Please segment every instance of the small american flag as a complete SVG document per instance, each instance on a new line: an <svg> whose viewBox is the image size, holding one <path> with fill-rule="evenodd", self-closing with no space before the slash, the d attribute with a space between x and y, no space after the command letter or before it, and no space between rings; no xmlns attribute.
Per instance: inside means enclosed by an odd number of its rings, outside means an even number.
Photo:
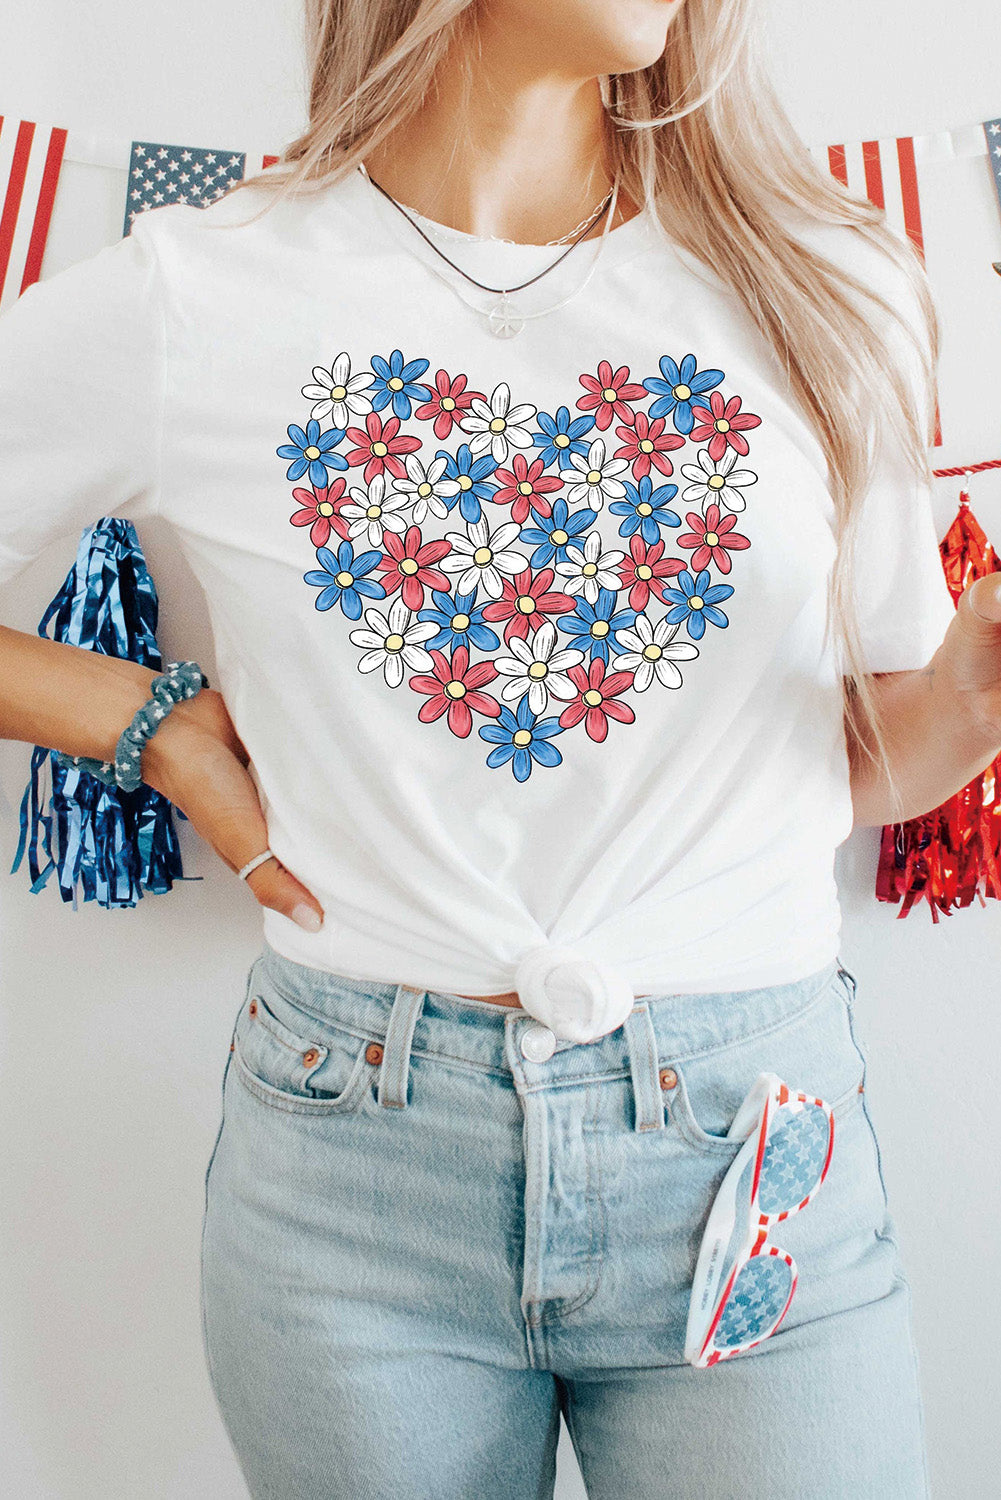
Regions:
<svg viewBox="0 0 1001 1500"><path fill-rule="evenodd" d="M67 129L0 116L0 197L2 204L0 215L0 312L16 300L29 285L39 280L52 210L67 138Z"/></svg>
<svg viewBox="0 0 1001 1500"><path fill-rule="evenodd" d="M876 206L884 210L888 227L910 240L924 264L925 253L914 137L898 137L810 148L814 159L854 193L867 198ZM940 410L937 402L933 446L942 446Z"/></svg>
<svg viewBox="0 0 1001 1500"><path fill-rule="evenodd" d="M127 235L137 214L165 204L177 203L206 207L246 174L247 152L173 145L160 142L132 141L129 165L123 235ZM260 166L265 167L277 160L277 156L263 156Z"/></svg>
<svg viewBox="0 0 1001 1500"><path fill-rule="evenodd" d="M1001 205L1001 118L983 122L983 127L987 144L987 153L991 166L1000 207Z"/></svg>

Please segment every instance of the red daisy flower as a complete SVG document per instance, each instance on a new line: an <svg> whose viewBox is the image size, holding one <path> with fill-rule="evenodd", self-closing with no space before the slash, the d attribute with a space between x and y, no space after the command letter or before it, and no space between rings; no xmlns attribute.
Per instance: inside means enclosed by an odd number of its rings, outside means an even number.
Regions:
<svg viewBox="0 0 1001 1500"><path fill-rule="evenodd" d="M513 579L502 578L502 597L485 604L482 613L483 619L493 622L506 620L503 635L506 643L513 637L525 639L530 629L534 632L542 625L546 616L574 612L578 606L575 598L560 591L549 591L556 574L553 569L543 568L534 576L530 567L514 575Z"/></svg>
<svg viewBox="0 0 1001 1500"><path fill-rule="evenodd" d="M607 735L609 717L624 723L633 723L636 714L627 704L617 701L617 696L632 684L634 674L629 671L607 671L606 664L600 656L594 656L587 668L580 664L568 668L567 673L579 690L578 696L569 703L559 716L559 723L566 728L575 727L583 718L588 736L596 742L603 742Z"/></svg>
<svg viewBox="0 0 1001 1500"><path fill-rule="evenodd" d="M723 456L727 446L731 446L742 456L749 452L749 446L741 431L760 426L760 416L740 412L741 398L734 396L724 403L724 399L720 391L712 391L709 396L710 408L706 408L703 404L693 405L692 409L696 424L689 436L694 441L702 441L709 437L708 454L715 463Z"/></svg>
<svg viewBox="0 0 1001 1500"><path fill-rule="evenodd" d="M613 373L611 365L607 360L602 360L598 367L597 378L589 374L581 374L578 378L589 394L578 399L575 406L585 411L594 409L596 426L600 430L607 429L615 416L621 421L632 422L633 409L626 403L645 398L648 394L643 385L628 382L629 366L622 366Z"/></svg>
<svg viewBox="0 0 1001 1500"><path fill-rule="evenodd" d="M466 374L459 374L451 379L444 369L438 369L435 379L435 393L429 401L415 407L414 412L417 418L428 420L434 419L434 433L439 440L443 440L449 436L453 425L457 425L475 398L488 399L480 392L466 389Z"/></svg>
<svg viewBox="0 0 1001 1500"><path fill-rule="evenodd" d="M663 538L652 544L647 544L639 533L634 533L629 542L629 556L618 566L623 588L629 588L628 606L638 611L646 608L651 592L664 603L663 590L668 580L685 571L686 564L684 560L672 557L664 557L665 542Z"/></svg>
<svg viewBox="0 0 1001 1500"><path fill-rule="evenodd" d="M381 581L389 598L399 587L404 602L410 610L417 610L423 606L425 588L449 591L450 585L449 577L432 565L450 552L452 544L444 538L422 544L420 527L411 524L402 537L386 528L383 533L383 559L376 566L382 573Z"/></svg>
<svg viewBox="0 0 1001 1500"><path fill-rule="evenodd" d="M369 412L365 418L366 432L357 427L349 427L346 434L358 445L345 454L348 464L354 466L365 463L364 480L367 485L376 474L387 472L399 478L406 477L405 464L398 455L415 451L421 447L420 438L399 434L400 419L394 416L386 420L385 425L378 412Z"/></svg>
<svg viewBox="0 0 1001 1500"><path fill-rule="evenodd" d="M430 654L434 662L433 675L415 674L409 680L409 686L416 691L429 695L419 711L418 718L426 723L435 721L447 712L448 729L458 737L465 738L471 733L473 709L491 718L500 717L501 705L491 696L478 690L497 676L497 670L492 661L486 660L470 666L468 648L464 645L456 645L450 663L441 650L432 648Z"/></svg>
<svg viewBox="0 0 1001 1500"><path fill-rule="evenodd" d="M495 503L512 505L511 518L520 525L526 520L532 507L542 516L548 518L552 512L551 502L545 498L545 494L560 489L564 481L556 476L544 476L545 463L541 456L529 462L523 453L516 452L513 456L511 469L498 468L490 478L500 481L500 486L491 498Z"/></svg>
<svg viewBox="0 0 1001 1500"><path fill-rule="evenodd" d="M665 433L667 418L661 417L651 421L646 412L636 411L633 417L633 425L621 425L616 428L617 435L624 439L624 444L611 455L616 458L626 458L632 462L634 478L638 479L650 474L651 464L667 477L673 473L673 464L666 455L670 451L684 446L685 437L675 432Z"/></svg>
<svg viewBox="0 0 1001 1500"><path fill-rule="evenodd" d="M730 572L732 564L727 549L742 550L750 546L750 540L744 535L732 532L737 520L736 515L728 514L721 517L720 507L712 502L707 508L704 517L695 512L687 512L686 518L693 529L677 536L678 546L695 548L690 561L691 571L696 572L709 566L710 560L723 573Z"/></svg>
<svg viewBox="0 0 1001 1500"><path fill-rule="evenodd" d="M329 487L315 487L314 492L298 486L292 490L293 497L301 502L302 508L291 515L290 520L294 526L310 526L310 540L315 547L327 545L332 529L345 540L348 536L348 524L339 517L339 502L343 499L345 491L345 480L338 476Z"/></svg>

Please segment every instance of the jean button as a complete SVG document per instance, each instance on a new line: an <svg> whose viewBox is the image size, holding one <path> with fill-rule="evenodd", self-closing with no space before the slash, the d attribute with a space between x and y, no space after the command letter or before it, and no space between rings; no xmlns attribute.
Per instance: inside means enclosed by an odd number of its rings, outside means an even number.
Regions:
<svg viewBox="0 0 1001 1500"><path fill-rule="evenodd" d="M549 1059L556 1050L556 1035L547 1025L540 1023L533 1023L523 1030L520 1046L523 1056L530 1061L541 1063Z"/></svg>

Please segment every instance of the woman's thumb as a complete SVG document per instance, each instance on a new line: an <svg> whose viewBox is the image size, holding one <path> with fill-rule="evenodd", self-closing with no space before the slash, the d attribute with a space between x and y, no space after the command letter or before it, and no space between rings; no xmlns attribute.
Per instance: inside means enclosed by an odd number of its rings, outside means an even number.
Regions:
<svg viewBox="0 0 1001 1500"><path fill-rule="evenodd" d="M288 917L306 930L314 932L319 931L323 920L322 907L305 887L273 856L248 874L246 881L261 905L275 910Z"/></svg>

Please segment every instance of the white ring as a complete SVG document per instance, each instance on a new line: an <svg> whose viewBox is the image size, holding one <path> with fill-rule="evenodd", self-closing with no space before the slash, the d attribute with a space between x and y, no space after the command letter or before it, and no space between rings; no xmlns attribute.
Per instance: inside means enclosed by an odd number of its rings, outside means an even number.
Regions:
<svg viewBox="0 0 1001 1500"><path fill-rule="evenodd" d="M255 869L269 858L277 858L269 848L268 848L252 859L237 872L239 878L244 879Z"/></svg>

